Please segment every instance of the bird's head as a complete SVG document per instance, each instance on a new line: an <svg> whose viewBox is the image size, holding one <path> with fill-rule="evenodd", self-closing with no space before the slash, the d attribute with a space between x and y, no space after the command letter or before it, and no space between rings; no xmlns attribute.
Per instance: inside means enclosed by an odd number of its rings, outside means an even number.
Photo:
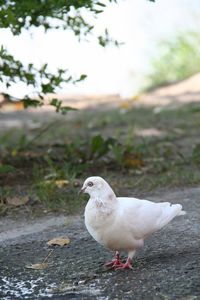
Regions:
<svg viewBox="0 0 200 300"><path fill-rule="evenodd" d="M111 192L111 191L114 193L108 183L102 178L98 176L94 176L87 178L84 183L81 189L82 194L83 193L86 193L90 195L91 196L99 196L103 194L107 194Z"/></svg>

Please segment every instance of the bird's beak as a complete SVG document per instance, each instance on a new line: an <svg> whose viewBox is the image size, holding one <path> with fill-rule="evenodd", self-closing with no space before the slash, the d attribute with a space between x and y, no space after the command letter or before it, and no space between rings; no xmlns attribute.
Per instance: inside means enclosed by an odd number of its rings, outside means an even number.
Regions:
<svg viewBox="0 0 200 300"><path fill-rule="evenodd" d="M79 195L83 193L84 193L85 189L86 189L86 187L82 187L80 191L79 189L78 195Z"/></svg>

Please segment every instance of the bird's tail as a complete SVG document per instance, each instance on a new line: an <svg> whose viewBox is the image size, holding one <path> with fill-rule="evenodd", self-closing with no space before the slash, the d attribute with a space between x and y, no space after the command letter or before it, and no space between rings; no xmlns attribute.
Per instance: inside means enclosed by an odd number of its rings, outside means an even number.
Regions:
<svg viewBox="0 0 200 300"><path fill-rule="evenodd" d="M185 215L186 213L186 211L182 210L181 210L177 216Z"/></svg>
<svg viewBox="0 0 200 300"><path fill-rule="evenodd" d="M167 202L168 203L163 203L163 212L161 217L160 220L159 224L159 228L161 228L170 222L174 217L184 215L186 214L186 212L182 210L182 205L178 204L175 204L171 205L171 204Z"/></svg>

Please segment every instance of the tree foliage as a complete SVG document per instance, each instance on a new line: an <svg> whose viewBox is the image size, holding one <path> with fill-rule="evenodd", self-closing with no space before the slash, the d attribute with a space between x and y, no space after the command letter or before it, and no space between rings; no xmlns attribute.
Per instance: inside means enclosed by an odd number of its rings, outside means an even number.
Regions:
<svg viewBox="0 0 200 300"><path fill-rule="evenodd" d="M20 35L23 30L28 30L34 27L43 27L45 31L52 29L70 29L79 39L91 33L94 27L94 25L88 22L85 17L86 13L96 17L99 13L103 12L104 8L111 2L115 2L115 0L43 0L33 0L29 1L25 0L0 0L0 29L5 28L10 29L13 35ZM48 93L54 93L57 87L61 87L63 83L74 83L85 79L87 75L83 74L78 78L74 78L70 75L68 70L58 69L56 74L51 74L48 70L47 63L38 69L32 64L25 65L20 61L15 59L13 55L2 45L0 51L0 82L4 83L7 88L16 83L21 81L27 85L33 87L37 96L35 100L25 96L26 106L33 105L35 106L43 104L44 95ZM110 43L118 46L118 41L113 41L109 36L108 32L105 28L105 32L100 36L96 37L100 45L104 47ZM57 112L61 110L62 105L54 100L50 103L56 107Z"/></svg>
<svg viewBox="0 0 200 300"><path fill-rule="evenodd" d="M103 9L106 5L104 3L94 0L30 0L32 1L22 0L12 1L8 0L0 1L0 28L10 28L13 34L17 35L21 33L23 29L28 29L32 26L38 27L43 26L46 30L54 28L58 29L59 28L67 29L71 28L76 35L86 34L91 31L93 27L91 24L87 23L81 13L81 7L92 13L97 14L103 11ZM58 22L52 22L52 19L56 20ZM112 0L106 1L111 2Z"/></svg>

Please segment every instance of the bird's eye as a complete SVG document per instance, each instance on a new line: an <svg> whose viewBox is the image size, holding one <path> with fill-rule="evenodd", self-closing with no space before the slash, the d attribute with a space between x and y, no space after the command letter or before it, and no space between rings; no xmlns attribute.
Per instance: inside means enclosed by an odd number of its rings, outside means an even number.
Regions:
<svg viewBox="0 0 200 300"><path fill-rule="evenodd" d="M88 186L91 187L93 186L93 182L88 182Z"/></svg>

